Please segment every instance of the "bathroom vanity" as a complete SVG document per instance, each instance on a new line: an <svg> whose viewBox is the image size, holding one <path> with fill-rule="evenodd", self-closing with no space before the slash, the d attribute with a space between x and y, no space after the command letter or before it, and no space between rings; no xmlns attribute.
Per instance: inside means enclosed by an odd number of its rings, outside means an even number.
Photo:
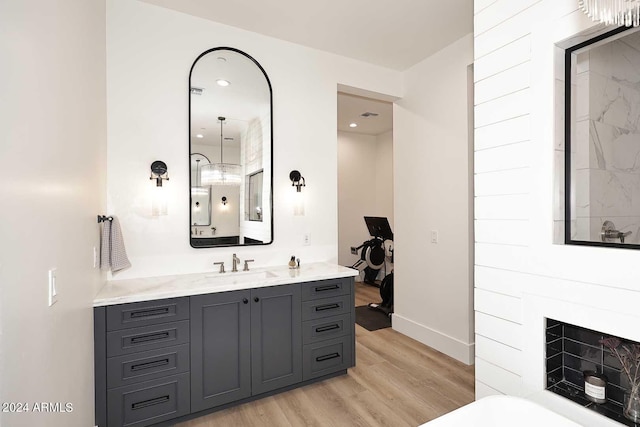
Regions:
<svg viewBox="0 0 640 427"><path fill-rule="evenodd" d="M94 301L96 422L98 427L168 425L344 373L355 364L354 270L330 264L318 263L291 270L286 268L258 269L248 272L195 274L108 282Z"/></svg>

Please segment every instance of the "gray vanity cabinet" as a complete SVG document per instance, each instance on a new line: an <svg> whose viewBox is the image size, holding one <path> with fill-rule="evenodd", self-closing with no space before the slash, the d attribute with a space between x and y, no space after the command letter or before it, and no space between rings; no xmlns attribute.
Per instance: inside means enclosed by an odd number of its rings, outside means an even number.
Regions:
<svg viewBox="0 0 640 427"><path fill-rule="evenodd" d="M302 381L301 297L299 284L195 296L191 297L191 386L192 412L200 411L291 385Z"/></svg>
<svg viewBox="0 0 640 427"><path fill-rule="evenodd" d="M250 289L106 306L94 308L95 357L96 425L100 427L143 427L153 425L165 426L197 416L344 373L355 364L355 321L353 279L349 277Z"/></svg>
<svg viewBox="0 0 640 427"><path fill-rule="evenodd" d="M98 307L94 311L96 425L100 427L116 427L127 426L144 427L190 414L189 334L189 297Z"/></svg>
<svg viewBox="0 0 640 427"><path fill-rule="evenodd" d="M252 394L255 395L291 385L302 381L302 350L301 293L299 284L253 289L251 293L251 338L252 360Z"/></svg>
<svg viewBox="0 0 640 427"><path fill-rule="evenodd" d="M191 411L196 412L242 399L251 396L251 353L250 290L236 291L202 295L190 297L191 319Z"/></svg>

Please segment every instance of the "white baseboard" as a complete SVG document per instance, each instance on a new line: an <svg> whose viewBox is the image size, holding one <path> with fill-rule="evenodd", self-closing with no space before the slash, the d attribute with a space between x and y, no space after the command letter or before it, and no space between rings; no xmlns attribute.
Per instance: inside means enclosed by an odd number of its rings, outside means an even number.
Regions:
<svg viewBox="0 0 640 427"><path fill-rule="evenodd" d="M475 343L466 343L435 330L394 313L392 319L392 328L397 331L462 362L468 365L473 365L475 358Z"/></svg>

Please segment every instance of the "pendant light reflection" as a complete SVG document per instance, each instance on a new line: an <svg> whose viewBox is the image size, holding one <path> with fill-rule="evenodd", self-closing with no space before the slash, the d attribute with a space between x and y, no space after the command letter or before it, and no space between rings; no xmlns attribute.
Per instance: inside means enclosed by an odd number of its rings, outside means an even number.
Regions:
<svg viewBox="0 0 640 427"><path fill-rule="evenodd" d="M594 21L603 23L607 25L614 25L630 27L636 27L640 26L640 0L578 0L578 7L590 18Z"/></svg>
<svg viewBox="0 0 640 427"><path fill-rule="evenodd" d="M224 163L223 156L223 144L224 140L223 135L223 126L225 123L226 117L218 117L220 124L220 162L202 166L200 175L201 181L201 185L234 185L239 186L241 183L241 166L238 164Z"/></svg>

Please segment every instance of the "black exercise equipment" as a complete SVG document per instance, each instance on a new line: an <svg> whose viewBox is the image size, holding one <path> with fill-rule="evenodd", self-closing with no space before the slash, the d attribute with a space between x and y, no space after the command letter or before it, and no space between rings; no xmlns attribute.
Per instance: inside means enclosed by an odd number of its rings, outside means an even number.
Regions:
<svg viewBox="0 0 640 427"><path fill-rule="evenodd" d="M351 268L356 268L366 263L364 270L364 283L371 285L376 286L375 280L381 268L384 267L386 273L386 265L385 261L386 257L385 244L387 240L393 241L393 233L386 217L366 217L365 215L364 219L370 235L372 239L366 241L361 245L357 247L351 247L351 253L357 255L360 249L360 259L353 264ZM384 277L380 285L380 294L382 299L382 303L373 303L367 304L369 308L381 311L390 317L393 312L393 271ZM390 249L391 255L391 263L393 263L393 249Z"/></svg>
<svg viewBox="0 0 640 427"><path fill-rule="evenodd" d="M355 247L351 247L351 253L357 255L360 249L360 259L353 264L351 268L357 268L366 262L364 270L365 275L364 279L364 283L376 286L375 280L381 268L385 265L386 253L384 243L387 240L393 240L393 235L387 217L369 217L365 216L364 219L370 235L373 239L365 241L362 245ZM391 252L391 261L393 264L393 252Z"/></svg>
<svg viewBox="0 0 640 427"><path fill-rule="evenodd" d="M382 281L380 287L380 294L382 299L382 303L369 303L368 307L375 310L381 311L390 317L393 312L393 296L394 278L394 274L392 270Z"/></svg>

